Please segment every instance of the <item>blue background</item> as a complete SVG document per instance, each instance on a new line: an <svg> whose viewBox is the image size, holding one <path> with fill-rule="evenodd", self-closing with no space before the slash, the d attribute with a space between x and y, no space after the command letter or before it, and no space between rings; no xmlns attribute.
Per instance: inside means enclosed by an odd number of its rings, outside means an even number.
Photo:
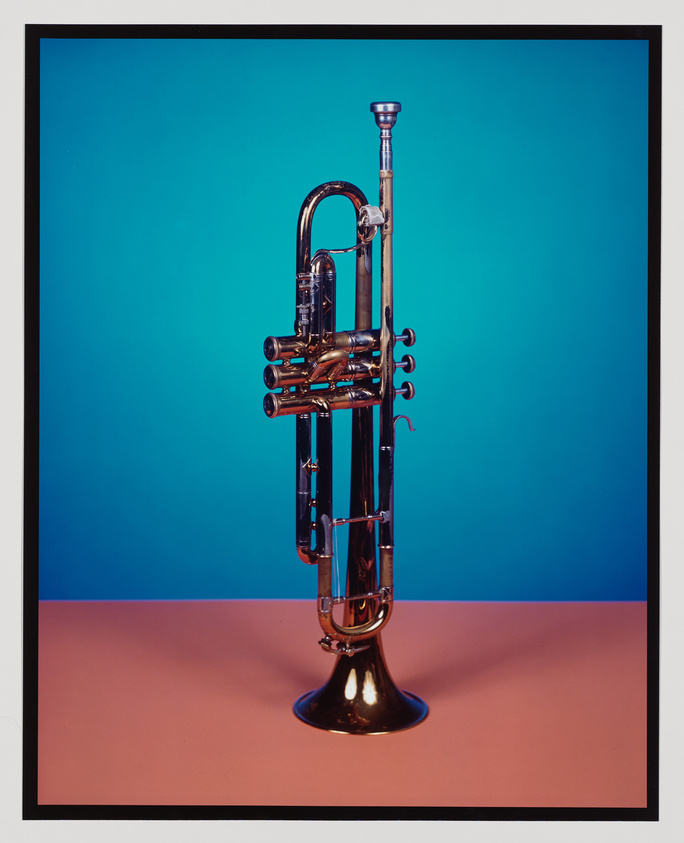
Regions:
<svg viewBox="0 0 684 843"><path fill-rule="evenodd" d="M377 204L378 132L368 106L373 99L399 99L403 106L394 134L395 204L395 327L416 329L416 399L395 409L410 415L417 432L397 426L395 583L398 600L620 600L646 597L647 42L629 41L375 41L89 40L45 39L41 49L40 596L45 599L311 598L316 594L316 572L299 562L294 551L294 418L267 419L262 410L263 337L291 333L294 310L295 227L300 204L311 188L327 180L351 180ZM355 235L350 202L335 196L317 210L313 248L349 246ZM347 514L349 412L335 414L336 517ZM338 329L353 327L353 257L339 256Z"/></svg>

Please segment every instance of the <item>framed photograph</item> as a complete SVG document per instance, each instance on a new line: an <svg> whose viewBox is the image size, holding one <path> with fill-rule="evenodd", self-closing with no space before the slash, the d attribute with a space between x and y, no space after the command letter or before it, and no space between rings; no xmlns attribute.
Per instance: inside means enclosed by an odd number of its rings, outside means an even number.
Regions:
<svg viewBox="0 0 684 843"><path fill-rule="evenodd" d="M168 819L653 820L658 818L658 568L661 35L659 26L28 26L26 30L26 204L25 673L24 818L29 819Z"/></svg>

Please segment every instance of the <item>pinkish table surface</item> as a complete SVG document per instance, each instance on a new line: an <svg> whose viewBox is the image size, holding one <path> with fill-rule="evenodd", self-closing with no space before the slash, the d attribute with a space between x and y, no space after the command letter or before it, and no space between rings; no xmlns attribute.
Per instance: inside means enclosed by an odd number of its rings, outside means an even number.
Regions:
<svg viewBox="0 0 684 843"><path fill-rule="evenodd" d="M40 605L38 802L44 805L204 805L558 807L644 807L646 803L646 604L634 603L398 603L383 639L387 664L397 685L423 697L430 706L429 718L414 729L390 735L363 737L330 734L302 724L291 712L294 699L327 680L334 659L315 644L320 635L313 601L173 601L165 602L44 602Z"/></svg>

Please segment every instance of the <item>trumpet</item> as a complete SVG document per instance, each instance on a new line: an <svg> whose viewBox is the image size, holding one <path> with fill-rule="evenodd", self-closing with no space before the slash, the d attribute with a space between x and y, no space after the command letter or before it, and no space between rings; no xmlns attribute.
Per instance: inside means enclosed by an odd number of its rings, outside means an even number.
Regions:
<svg viewBox="0 0 684 843"><path fill-rule="evenodd" d="M392 131L402 106L397 102L373 102L370 107L381 133L379 204L372 207L361 190L349 182L331 181L312 189L301 206L297 229L295 334L266 338L263 351L268 362L263 377L269 391L262 402L268 417L296 416L296 549L301 561L318 567L318 619L324 635L319 642L324 650L338 657L328 683L298 698L293 711L302 721L328 731L355 734L381 734L413 727L426 718L429 709L422 699L396 687L386 666L380 634L390 618L393 600L395 422L404 418L413 431L410 418L394 414L395 397L413 398L415 390L409 381L396 388L392 382L397 368L409 373L416 367L414 358L407 354L398 362L393 358L396 342L412 347L416 338L413 329L394 334L392 242L394 225ZM333 195L347 196L356 211L356 243L346 248L311 250L313 213L323 200ZM352 409L350 516L333 518L333 457L332 412L341 409ZM351 331L336 330L336 271L333 255L355 251L356 263L355 327ZM349 526L345 595L333 595L333 531L344 524ZM380 327L372 326L372 242L379 231L381 242ZM375 508L374 441L374 409L378 406L378 504ZM335 606L341 606L342 618L332 617ZM312 456L312 434L315 433L315 462Z"/></svg>

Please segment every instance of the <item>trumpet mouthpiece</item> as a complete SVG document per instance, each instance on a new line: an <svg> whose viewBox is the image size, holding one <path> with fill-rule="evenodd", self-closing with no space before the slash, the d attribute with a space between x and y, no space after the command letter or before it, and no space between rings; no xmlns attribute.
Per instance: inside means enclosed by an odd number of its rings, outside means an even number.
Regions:
<svg viewBox="0 0 684 843"><path fill-rule="evenodd" d="M381 128L387 127L391 128L395 125L398 112L402 111L400 102L372 102L369 109L375 114L375 118L377 125Z"/></svg>
<svg viewBox="0 0 684 843"><path fill-rule="evenodd" d="M401 104L398 102L372 102L369 109L374 113L376 122L381 131L380 168L381 171L388 171L392 170L392 129L396 123L397 115L401 109Z"/></svg>

